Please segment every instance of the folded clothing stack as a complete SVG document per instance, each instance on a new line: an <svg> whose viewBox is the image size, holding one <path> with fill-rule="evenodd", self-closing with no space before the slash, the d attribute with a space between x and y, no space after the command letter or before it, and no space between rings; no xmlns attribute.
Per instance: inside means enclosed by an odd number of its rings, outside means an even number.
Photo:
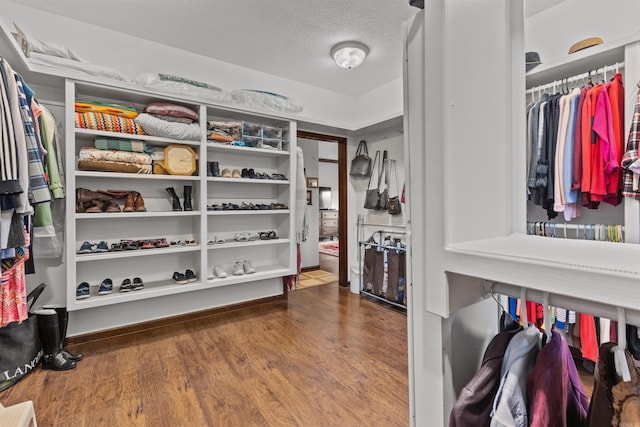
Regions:
<svg viewBox="0 0 640 427"><path fill-rule="evenodd" d="M181 105L169 103L156 102L150 104L145 107L144 112L136 117L135 122L143 128L146 134L156 136L184 140L199 141L201 137L200 127L198 122L199 118L198 113L190 108Z"/></svg>
<svg viewBox="0 0 640 427"><path fill-rule="evenodd" d="M242 141L241 131L242 127L242 122L238 121L207 121L207 138L209 141L225 143L231 143L234 141Z"/></svg>
<svg viewBox="0 0 640 427"><path fill-rule="evenodd" d="M144 135L144 131L134 120L138 114L134 107L113 104L109 104L94 102L75 102L75 127L79 128L121 133Z"/></svg>

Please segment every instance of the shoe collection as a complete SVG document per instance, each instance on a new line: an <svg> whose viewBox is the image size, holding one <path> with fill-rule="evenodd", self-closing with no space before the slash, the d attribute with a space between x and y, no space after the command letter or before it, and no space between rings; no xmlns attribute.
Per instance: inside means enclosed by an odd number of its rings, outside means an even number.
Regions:
<svg viewBox="0 0 640 427"><path fill-rule="evenodd" d="M119 242L111 243L110 247L107 241L101 241L97 244L86 241L82 243L81 247L77 252L77 254L85 254L96 253L113 252L129 250L164 248L176 245L195 245L195 240L186 240L185 242L177 241L168 242L166 238L158 238L156 239L134 240L121 239Z"/></svg>
<svg viewBox="0 0 640 427"><path fill-rule="evenodd" d="M119 292L123 292L136 291L144 289L144 284L141 278L136 277L132 280L128 278L123 280L119 288ZM90 286L88 282L81 282L76 289L76 299L79 300L90 298ZM97 295L107 295L112 293L114 289L113 282L111 278L105 278L100 284L98 290Z"/></svg>
<svg viewBox="0 0 640 427"><path fill-rule="evenodd" d="M179 272L174 272L172 277L172 281L177 284L183 284L192 283L197 281L197 277L194 272L190 269L187 269L184 274Z"/></svg>
<svg viewBox="0 0 640 427"><path fill-rule="evenodd" d="M257 179L280 180L285 180L287 179L285 175L280 173L274 173L270 174L262 172L257 172L252 168L243 168L242 170L236 169L231 170L227 168L223 169L221 173L219 171L219 167L216 166L217 170L217 174L212 174L208 176L220 176L224 178L240 178ZM210 162L213 163L218 163L216 162Z"/></svg>
<svg viewBox="0 0 640 427"><path fill-rule="evenodd" d="M93 191L83 188L76 188L76 213L99 213L142 212L146 212L146 208L144 204L144 200L142 196L139 192L126 190L101 190ZM122 210L116 199L125 199Z"/></svg>
<svg viewBox="0 0 640 427"><path fill-rule="evenodd" d="M236 275L252 274L256 272L255 268L249 260L235 262L233 266L231 271L232 275ZM225 278L229 276L224 266L220 265L214 266L212 271L213 275L208 277L208 279L221 278Z"/></svg>
<svg viewBox="0 0 640 427"><path fill-rule="evenodd" d="M186 184L183 189L184 203L184 207L180 204L180 200L178 195L173 187L164 188L171 197L173 211L193 211L192 204L192 186Z"/></svg>
<svg viewBox="0 0 640 427"><path fill-rule="evenodd" d="M284 209L288 209L287 205L280 203L260 204L241 202L240 204L232 203L227 203L208 205L206 210L210 211L235 210L269 210Z"/></svg>

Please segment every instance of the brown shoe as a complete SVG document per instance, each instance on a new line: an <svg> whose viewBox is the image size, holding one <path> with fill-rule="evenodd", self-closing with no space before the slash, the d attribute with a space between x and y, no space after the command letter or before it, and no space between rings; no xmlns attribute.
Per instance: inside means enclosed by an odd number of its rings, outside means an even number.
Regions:
<svg viewBox="0 0 640 427"><path fill-rule="evenodd" d="M123 212L132 212L136 211L135 207L134 206L134 197L132 193L128 192L126 196Z"/></svg>
<svg viewBox="0 0 640 427"><path fill-rule="evenodd" d="M118 204L115 199L109 199L104 202L106 206L104 211L108 213L117 213L121 212L120 206Z"/></svg>
<svg viewBox="0 0 640 427"><path fill-rule="evenodd" d="M147 212L146 208L144 204L144 200L141 194L137 192L137 195L135 199L134 206L136 212Z"/></svg>
<svg viewBox="0 0 640 427"><path fill-rule="evenodd" d="M102 213L105 206L105 202L98 200L93 200L89 202L84 206L90 206L84 211L87 213Z"/></svg>

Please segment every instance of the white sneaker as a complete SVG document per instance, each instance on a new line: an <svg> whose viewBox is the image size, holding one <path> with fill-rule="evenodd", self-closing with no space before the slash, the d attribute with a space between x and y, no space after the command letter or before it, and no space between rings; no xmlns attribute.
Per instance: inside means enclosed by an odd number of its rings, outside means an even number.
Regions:
<svg viewBox="0 0 640 427"><path fill-rule="evenodd" d="M243 275L244 273L244 271L243 266L241 262L236 262L233 268L233 275Z"/></svg>
<svg viewBox="0 0 640 427"><path fill-rule="evenodd" d="M227 276L227 274L223 267L220 265L216 265L215 267L214 265L213 272L214 276L218 278L226 278Z"/></svg>
<svg viewBox="0 0 640 427"><path fill-rule="evenodd" d="M245 275L246 274L250 274L255 273L255 269L252 265L250 261L245 260L243 263L243 267Z"/></svg>

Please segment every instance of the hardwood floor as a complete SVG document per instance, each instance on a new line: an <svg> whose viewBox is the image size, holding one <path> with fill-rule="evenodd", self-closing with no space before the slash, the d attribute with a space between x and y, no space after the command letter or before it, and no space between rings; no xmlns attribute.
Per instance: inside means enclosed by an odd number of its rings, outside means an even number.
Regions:
<svg viewBox="0 0 640 427"><path fill-rule="evenodd" d="M404 426L409 425L406 315L361 298L334 284L290 292L288 301L273 302L137 334L77 345L71 350L83 352L86 358L73 371L57 372L38 368L16 385L0 394L0 401L4 406L33 399L39 426L378 426Z"/></svg>

